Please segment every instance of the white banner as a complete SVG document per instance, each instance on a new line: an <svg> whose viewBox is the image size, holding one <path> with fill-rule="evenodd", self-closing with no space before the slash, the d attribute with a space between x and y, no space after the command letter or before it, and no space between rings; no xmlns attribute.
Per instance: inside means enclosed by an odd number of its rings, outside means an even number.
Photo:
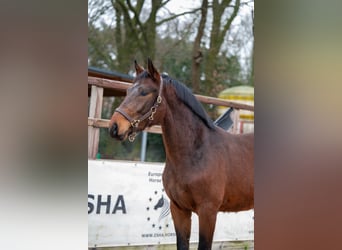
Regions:
<svg viewBox="0 0 342 250"><path fill-rule="evenodd" d="M95 160L88 160L88 247L122 246L135 245L176 244L176 239L174 227L169 207L169 199L164 191L162 183L162 175L164 164ZM250 210L245 212L233 213L218 213L214 241L254 240L254 210ZM192 229L190 242L198 242L198 218L196 214L192 214Z"/></svg>

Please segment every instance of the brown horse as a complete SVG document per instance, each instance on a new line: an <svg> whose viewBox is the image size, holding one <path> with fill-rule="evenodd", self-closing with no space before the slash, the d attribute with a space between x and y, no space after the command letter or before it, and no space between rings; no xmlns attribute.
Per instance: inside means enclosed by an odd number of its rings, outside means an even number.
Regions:
<svg viewBox="0 0 342 250"><path fill-rule="evenodd" d="M191 213L195 212L199 219L199 244L198 249L211 249L217 214L220 211L235 212L254 208L254 134L235 135L228 133L220 128L215 126L189 89L175 80L165 75L160 75L149 58L147 71L135 62L136 76L133 86L128 89L126 98L115 111L110 121L109 132L111 136L120 140L134 140L136 133L150 126L158 124L162 127L162 133L166 154L166 161L163 176L163 183L165 190L171 201L171 212L175 227L177 239L177 249L189 249L189 242L191 226Z"/></svg>

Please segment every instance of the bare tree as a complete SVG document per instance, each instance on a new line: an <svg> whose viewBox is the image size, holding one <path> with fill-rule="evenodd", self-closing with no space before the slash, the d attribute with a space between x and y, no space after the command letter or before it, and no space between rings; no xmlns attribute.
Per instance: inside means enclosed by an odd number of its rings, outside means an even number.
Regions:
<svg viewBox="0 0 342 250"><path fill-rule="evenodd" d="M213 86L215 86L217 82L220 78L218 74L218 65L217 65L219 53L225 37L228 31L231 26L234 19L237 15L240 7L240 0L235 1L234 5L232 5L233 0L222 0L220 4L218 0L213 0L212 5L212 11L213 19L211 25L210 38L209 49L206 56L206 63L204 71L205 75L206 86L206 90L207 94L213 94ZM228 17L223 13L228 9L232 9L230 16Z"/></svg>
<svg viewBox="0 0 342 250"><path fill-rule="evenodd" d="M115 22L113 36L116 46L116 57L120 64L116 66L116 70L125 72L129 67L130 69L133 60L136 59L144 60L148 57L155 59L156 48L157 28L158 27L179 17L188 14L196 13L199 9L199 8L176 14L172 14L162 18L158 18L158 14L160 11L170 0L157 0L149 1L141 0L137 1L125 0L110 0L110 4L113 11ZM99 11L102 13L108 9L108 5L102 1L105 7L98 7ZM100 15L95 13L93 16L97 17Z"/></svg>
<svg viewBox="0 0 342 250"><path fill-rule="evenodd" d="M202 1L201 12L201 17L198 28L196 37L193 45L192 58L192 78L191 76L192 81L193 91L195 92L199 92L200 73L200 63L202 62L203 58L203 53L201 49L201 42L204 32L206 22L207 18L208 6L208 0L204 0Z"/></svg>
<svg viewBox="0 0 342 250"><path fill-rule="evenodd" d="M156 42L161 40L160 36L163 34L156 32L172 24L179 25L179 27L193 27L193 23L198 23L195 31L196 35L193 44L191 59L191 85L194 92L200 92L211 95L215 95L227 85L225 85L231 78L230 65L235 71L239 71L239 67L232 65L239 62L234 59L229 59L227 51L232 51L232 48L227 47L227 35L231 29L233 21L236 17L241 6L245 1L241 4L240 0L202 0L201 6L194 6L192 9L175 14L167 9L167 5L171 0L159 0L149 1L141 0L137 1L129 0L102 0L98 10L102 13L116 13L113 16L113 30L112 39L115 44L115 70L125 72L132 67L133 59L144 60L148 57L156 60L157 65L161 63L164 59L162 57L170 53L170 50L177 49L177 45L181 40L186 39L189 41L189 36L187 32L175 32L186 36L183 37L167 48L161 46L157 46ZM187 14L191 17L187 21L189 25L180 22L178 18ZM110 58L102 60L108 65L113 65ZM155 58L156 51L162 47L162 49L159 53L157 58ZM95 12L92 17L98 18L101 15ZM90 38L90 43L93 43L95 47L99 45ZM166 36L173 36L168 30ZM206 77L204 81L200 79L202 75Z"/></svg>

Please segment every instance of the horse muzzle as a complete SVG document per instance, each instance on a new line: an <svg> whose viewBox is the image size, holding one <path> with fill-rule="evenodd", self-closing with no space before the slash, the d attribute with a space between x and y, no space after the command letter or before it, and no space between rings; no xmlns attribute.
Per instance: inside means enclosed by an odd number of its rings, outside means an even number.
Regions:
<svg viewBox="0 0 342 250"><path fill-rule="evenodd" d="M126 121L126 119L122 117L121 116L120 114L116 113L115 112L109 124L109 130L108 130L111 137L121 141L123 141L133 132L130 126L130 123Z"/></svg>
<svg viewBox="0 0 342 250"><path fill-rule="evenodd" d="M122 140L123 139L122 136L119 136L118 131L118 126L115 122L110 128L109 126L109 133L112 138L115 138L120 140L120 139Z"/></svg>
<svg viewBox="0 0 342 250"><path fill-rule="evenodd" d="M111 137L116 139L122 141L126 140L128 136L129 137L132 133L133 135L133 132L131 128L130 128L126 131L123 133L119 133L118 130L119 132L118 126L115 122L110 128L109 126L109 133Z"/></svg>

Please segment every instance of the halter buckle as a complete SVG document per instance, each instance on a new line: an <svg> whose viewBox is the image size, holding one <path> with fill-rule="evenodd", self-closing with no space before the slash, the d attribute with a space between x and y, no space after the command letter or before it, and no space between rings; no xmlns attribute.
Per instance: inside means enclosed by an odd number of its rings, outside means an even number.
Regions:
<svg viewBox="0 0 342 250"><path fill-rule="evenodd" d="M140 120L133 120L131 123L131 125L134 129L134 127L138 127L138 126L140 122Z"/></svg>

